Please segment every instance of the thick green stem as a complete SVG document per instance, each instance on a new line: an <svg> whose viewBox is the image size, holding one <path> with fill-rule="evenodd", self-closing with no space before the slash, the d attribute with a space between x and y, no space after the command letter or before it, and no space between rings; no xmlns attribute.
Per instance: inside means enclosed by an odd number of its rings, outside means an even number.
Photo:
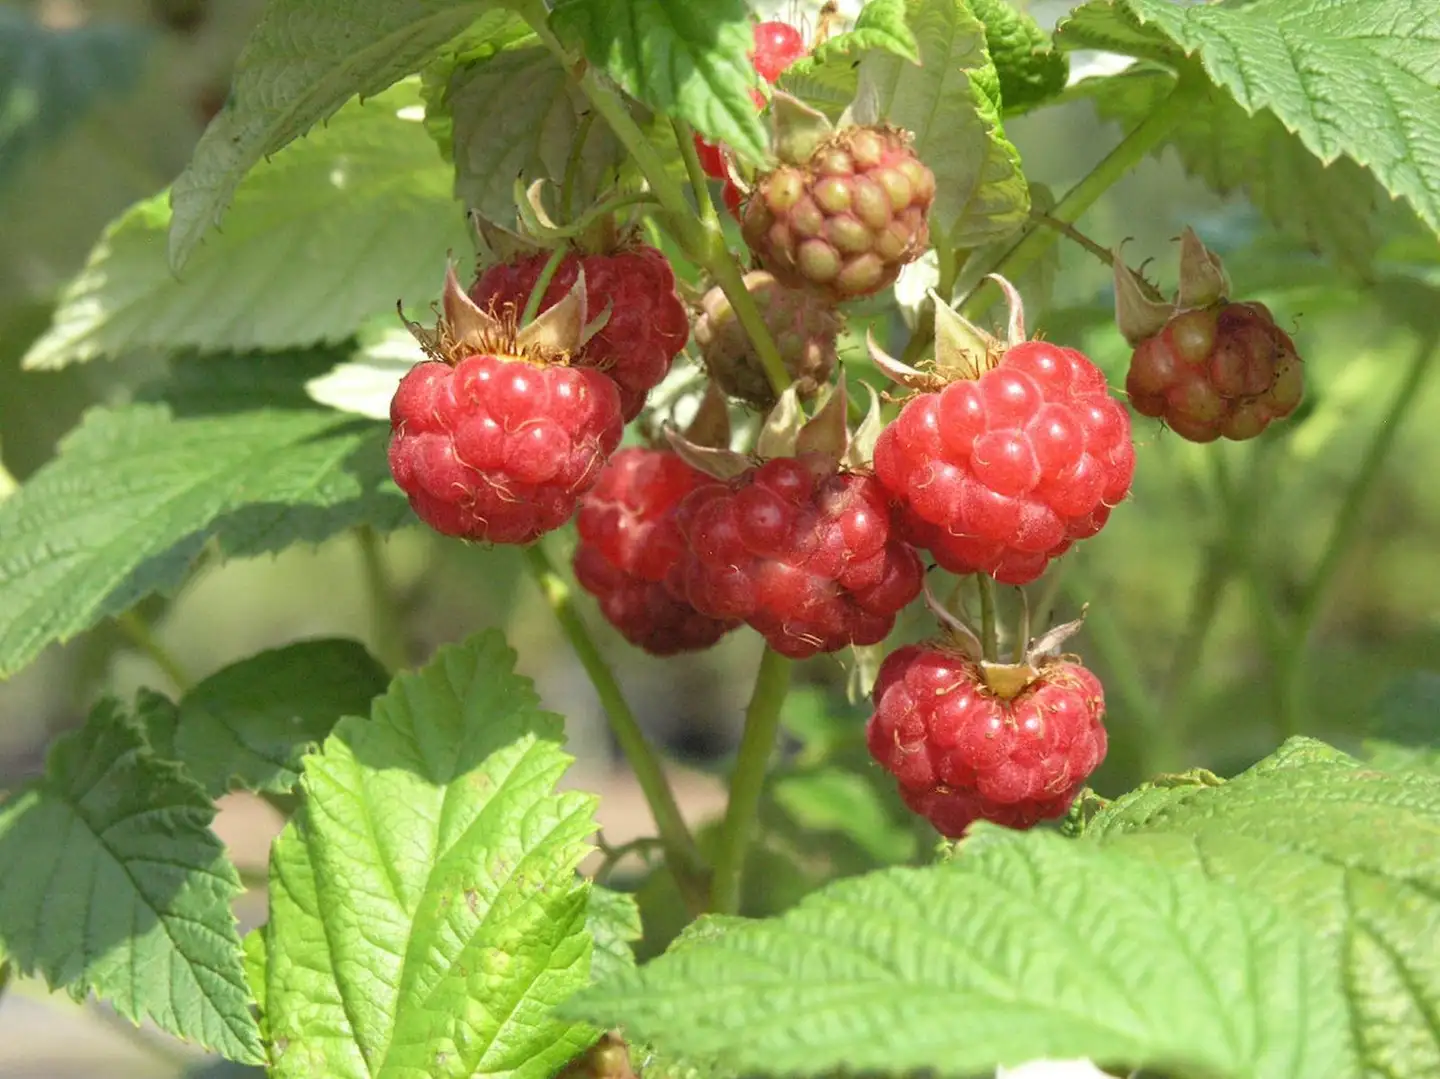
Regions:
<svg viewBox="0 0 1440 1079"><path fill-rule="evenodd" d="M767 648L763 655L746 714L744 728L730 785L728 802L715 861L709 909L717 913L734 914L740 910L745 862L758 811L760 798L778 731L782 706L788 692L792 664L788 659Z"/></svg>
<svg viewBox="0 0 1440 1079"><path fill-rule="evenodd" d="M156 638L151 629L132 609L116 617L116 624L135 647L151 659L170 680L178 691L183 694L194 685L194 680L179 662Z"/></svg>
<svg viewBox="0 0 1440 1079"><path fill-rule="evenodd" d="M579 174L584 152L595 117L594 112L587 112L579 121L568 157L562 184L559 209L562 222L568 222L573 208L575 187Z"/></svg>
<svg viewBox="0 0 1440 1079"><path fill-rule="evenodd" d="M769 381L777 396L789 387L792 380L777 346L755 300L745 287L742 273L722 240L718 251L704 265L724 292L754 348Z"/></svg>
<svg viewBox="0 0 1440 1079"><path fill-rule="evenodd" d="M1280 734L1286 738L1303 732L1305 709L1303 677L1310 639L1339 572L1365 522L1367 506L1386 461L1430 371L1440 343L1440 334L1432 330L1423 334L1390 403L1376 430L1346 491L1321 557L1304 588L1280 669Z"/></svg>
<svg viewBox="0 0 1440 1079"><path fill-rule="evenodd" d="M984 659L991 662L998 662L999 646L994 580L988 575L981 573L975 575L979 594L981 622L981 642Z"/></svg>
<svg viewBox="0 0 1440 1079"><path fill-rule="evenodd" d="M687 172L701 220L708 227L719 227L719 218L710 194L708 179L700 163L692 128L682 120L674 119L672 125Z"/></svg>
<svg viewBox="0 0 1440 1079"><path fill-rule="evenodd" d="M361 557L370 611L371 635L378 658L392 675L406 667L409 660L403 617L398 603L394 586L376 532L369 526L362 526L354 530Z"/></svg>
<svg viewBox="0 0 1440 1079"><path fill-rule="evenodd" d="M537 316L542 300L567 253L567 249L562 245L551 252L527 298L526 303L519 320L518 325L522 327L529 325ZM587 317L593 317L596 312L588 312Z"/></svg>
<svg viewBox="0 0 1440 1079"><path fill-rule="evenodd" d="M618 742L633 771L652 814L672 872L687 900L697 911L704 908L704 864L658 758L634 716L613 673L575 607L572 589L557 571L539 541L524 549L528 568L594 686Z"/></svg>
<svg viewBox="0 0 1440 1079"><path fill-rule="evenodd" d="M1060 235L1053 224L1074 224L1101 196L1167 138L1192 104L1190 87L1183 79L1169 95L1098 164L1061 199L1049 213L1050 223L1033 222L1015 245L998 258L991 271L1016 279L1042 256ZM976 288L964 305L964 314L977 319L1000 295L995 284L987 282Z"/></svg>

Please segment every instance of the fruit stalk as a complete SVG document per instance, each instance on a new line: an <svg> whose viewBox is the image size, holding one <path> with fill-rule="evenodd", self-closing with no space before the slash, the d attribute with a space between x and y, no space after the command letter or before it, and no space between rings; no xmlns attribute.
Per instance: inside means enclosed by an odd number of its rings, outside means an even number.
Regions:
<svg viewBox="0 0 1440 1079"><path fill-rule="evenodd" d="M719 218L709 191L708 179L701 165L694 141L694 131L684 120L672 119L672 125L680 152L684 160L701 221L707 229L719 227Z"/></svg>
<svg viewBox="0 0 1440 1079"><path fill-rule="evenodd" d="M177 691L183 694L193 687L194 680L179 662L157 639L148 625L133 609L118 615L115 620L118 627L126 638L140 651L152 660L156 665L170 680Z"/></svg>
<svg viewBox="0 0 1440 1079"><path fill-rule="evenodd" d="M408 654L402 618L389 572L374 529L366 524L355 530L370 607L371 635L377 657L392 676L408 665Z"/></svg>
<svg viewBox="0 0 1440 1079"><path fill-rule="evenodd" d="M1118 143L1094 169L1071 188L1048 214L1057 223L1072 225L1109 189L1161 143L1181 120L1191 103L1190 83L1182 79L1153 112ZM1048 223L1032 222L1016 244L999 257L989 272L1000 273L1013 280L1019 277L1048 250L1061 233ZM967 317L977 320L999 297L998 288L986 278L966 300L963 310Z"/></svg>
<svg viewBox="0 0 1440 1079"><path fill-rule="evenodd" d="M1440 351L1440 333L1432 328L1422 334L1394 396L1378 426L1347 489L1318 564L1303 589L1291 635L1280 666L1281 733L1285 738L1302 732L1304 724L1304 697L1303 676L1309 641L1343 561L1365 523L1367 504L1400 430L1420 395L1419 391L1433 367L1433 360Z"/></svg>
<svg viewBox="0 0 1440 1079"><path fill-rule="evenodd" d="M739 912L745 860L758 812L760 798L778 731L781 708L789 690L791 662L768 647L763 654L746 714L744 728L730 785L728 802L715 859L709 910L715 913L734 914Z"/></svg>
<svg viewBox="0 0 1440 1079"><path fill-rule="evenodd" d="M576 608L571 588L558 572L539 542L524 548L527 567L589 677L609 719L612 730L637 779L651 811L668 862L687 903L697 911L704 909L703 861L676 802L661 765L634 716L611 669L605 661Z"/></svg>
<svg viewBox="0 0 1440 1079"><path fill-rule="evenodd" d="M996 611L995 583L993 578L983 573L976 573L975 577L979 593L981 626L981 641L984 659L991 662L998 662L999 654L999 647Z"/></svg>

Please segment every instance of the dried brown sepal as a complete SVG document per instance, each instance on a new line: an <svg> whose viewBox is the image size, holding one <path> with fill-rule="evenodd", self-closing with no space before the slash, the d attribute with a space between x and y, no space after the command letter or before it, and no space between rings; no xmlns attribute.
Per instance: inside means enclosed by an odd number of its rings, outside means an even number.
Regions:
<svg viewBox="0 0 1440 1079"><path fill-rule="evenodd" d="M771 122L772 148L780 161L794 165L804 165L822 144L835 133L835 127L825 115L789 94L776 90L771 95Z"/></svg>
<svg viewBox="0 0 1440 1079"><path fill-rule="evenodd" d="M1125 264L1118 247L1114 253L1114 281L1117 326L1128 343L1133 347L1160 332L1176 311L1175 305L1154 298L1155 290L1138 274Z"/></svg>
<svg viewBox="0 0 1440 1079"><path fill-rule="evenodd" d="M869 469L873 463L875 445L881 432L886 425L879 396L873 387L868 383L862 383L869 396L870 402L864 417L851 435L849 445L842 463L851 470Z"/></svg>
<svg viewBox="0 0 1440 1079"><path fill-rule="evenodd" d="M935 374L919 370L906 364L894 357L880 346L876 340L872 329L867 332L867 350L874 365L893 382L914 390L925 392L943 388L946 380Z"/></svg>
<svg viewBox="0 0 1440 1079"><path fill-rule="evenodd" d="M694 416L684 432L684 436L690 444L700 447L729 449L732 433L729 411L726 395L712 380L707 385Z"/></svg>
<svg viewBox="0 0 1440 1079"><path fill-rule="evenodd" d="M850 443L848 424L848 393L842 367L837 383L827 392L823 402L809 421L803 424L795 435L794 455L821 454L833 460L837 466L845 459Z"/></svg>
<svg viewBox="0 0 1440 1079"><path fill-rule="evenodd" d="M672 426L667 425L663 430L664 437L673 451L692 467L703 473L723 482L736 478L752 467L754 461L748 456L725 447L700 445L692 442Z"/></svg>
<svg viewBox="0 0 1440 1079"><path fill-rule="evenodd" d="M755 455L764 459L793 456L799 434L807 419L799 399L798 387L792 384L780 396L774 406L765 417L756 440Z"/></svg>
<svg viewBox="0 0 1440 1079"><path fill-rule="evenodd" d="M1230 281L1220 258L1206 247L1191 227L1187 226L1182 233L1177 304L1181 310L1209 307L1227 298L1230 291Z"/></svg>

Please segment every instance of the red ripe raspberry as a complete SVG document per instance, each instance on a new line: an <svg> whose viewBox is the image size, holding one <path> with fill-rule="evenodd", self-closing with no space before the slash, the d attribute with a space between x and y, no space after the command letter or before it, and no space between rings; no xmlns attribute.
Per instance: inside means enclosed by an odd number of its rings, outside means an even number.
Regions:
<svg viewBox="0 0 1440 1079"><path fill-rule="evenodd" d="M577 365L601 369L619 388L623 420L630 421L641 412L648 392L666 376L676 355L685 347L689 332L688 314L676 292L673 271L662 252L638 243L609 254L567 255L559 266L540 304L542 312L559 302L575 283L580 266L584 269L589 312L597 316L611 304L610 320L588 341L573 360ZM543 252L500 265L487 269L470 289L470 297L482 308L523 310L549 256Z"/></svg>
<svg viewBox="0 0 1440 1079"><path fill-rule="evenodd" d="M477 354L449 363L428 360L413 367L402 380L392 401L389 461L392 475L419 517L441 534L492 543L526 544L565 523L574 512L580 495L595 483L605 459L618 445L622 432L619 398L614 383L596 371L577 367L544 365L508 355Z"/></svg>
<svg viewBox="0 0 1440 1079"><path fill-rule="evenodd" d="M957 839L974 820L984 819L1013 828L1027 828L1041 820L1061 817L1107 752L1103 690L1097 678L1077 663L1054 659L1033 670L1033 679L1008 700L991 689L981 667L957 651L937 645L911 645L892 652L881 666L873 692L875 710L867 725L867 740L872 757L897 779L904 802L946 836Z"/></svg>
<svg viewBox="0 0 1440 1079"><path fill-rule="evenodd" d="M797 29L781 21L766 21L756 25L754 33L754 45L750 57L757 72L769 83L774 84L787 68L807 53L807 48L803 37Z"/></svg>
<svg viewBox="0 0 1440 1079"><path fill-rule="evenodd" d="M714 179L725 180L727 176L727 172L724 152L721 147L709 142L696 133L694 140L700 166L706 175Z"/></svg>
<svg viewBox="0 0 1440 1079"><path fill-rule="evenodd" d="M674 519L674 508L691 491L710 482L709 477L688 465L676 453L635 447L618 451L600 474L597 484L582 498L576 524L580 540L573 565L579 583L597 597L604 615L629 642L652 654L663 656L710 647L739 622L708 618L669 593L662 582L684 552L684 543Z"/></svg>
<svg viewBox="0 0 1440 1079"><path fill-rule="evenodd" d="M1162 418L1170 428L1188 440L1203 443L1222 437L1234 440L1254 439L1273 421L1291 414L1303 399L1303 370L1292 339L1276 326L1269 310L1260 303L1222 303L1209 307L1185 311L1172 317L1159 333L1142 341L1135 350L1125 385L1134 409L1143 416Z"/></svg>
<svg viewBox="0 0 1440 1079"><path fill-rule="evenodd" d="M697 610L717 618L744 620L763 635L773 649L791 658L803 658L857 644L876 644L890 632L897 613L920 593L922 568L914 552L894 536L889 508L882 487L871 476L837 470L832 458L815 454L794 458L774 458L727 483L713 482L694 491L677 508L677 523L687 543L687 554L667 578L673 593L685 596Z"/></svg>
<svg viewBox="0 0 1440 1079"><path fill-rule="evenodd" d="M1074 541L1096 534L1129 490L1136 463L1127 412L1109 395L1104 375L1080 352L1039 341L1026 341L1010 347L998 364L977 378L956 380L937 392L920 393L907 401L895 422L882 432L875 448L874 473L902 508L902 523L910 542L929 549L939 564L954 573L983 572L1006 584L1023 585L1041 576L1049 560L1063 554Z"/></svg>
<svg viewBox="0 0 1440 1079"><path fill-rule="evenodd" d="M722 201L733 217L738 221L742 220L745 196L738 186L734 182L727 178L722 187Z"/></svg>

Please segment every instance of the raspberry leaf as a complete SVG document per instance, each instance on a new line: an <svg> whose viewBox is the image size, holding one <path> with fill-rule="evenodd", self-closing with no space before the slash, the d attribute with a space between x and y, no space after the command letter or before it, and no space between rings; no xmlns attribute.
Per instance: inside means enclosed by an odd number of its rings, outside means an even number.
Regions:
<svg viewBox="0 0 1440 1079"><path fill-rule="evenodd" d="M459 68L450 78L446 99L455 116L453 142L456 165L455 195L487 218L503 222L514 220L514 190L517 176L528 182L547 177L558 180L566 175L567 162L587 104L566 71L545 48L536 47L503 51L474 65ZM606 124L591 124L574 179L574 207L588 206L608 183L613 183L625 154ZM495 108L493 102L504 97L506 108Z"/></svg>
<svg viewBox="0 0 1440 1079"><path fill-rule="evenodd" d="M1153 1065L1168 1072L1296 1079L1330 1075L1343 1041L1338 973L1296 919L1264 898L1210 883L1195 868L1162 869L1126 853L1037 832L1021 834L986 827L980 851L925 869L891 869L829 885L777 919L721 927L721 931L577 995L565 1011L604 1024L621 1023L635 1039L698 1063L723 1059L733 1072L819 1076L838 1070L978 1074L1002 1062L1084 1056L1109 1065Z"/></svg>
<svg viewBox="0 0 1440 1079"><path fill-rule="evenodd" d="M869 52L860 63L860 93L875 92L884 118L914 134L916 155L934 172L937 190L931 214L933 225L956 248L967 249L1010 235L1028 218L1029 194L1018 152L1005 136L1000 119L997 75L986 51L984 27L960 0L910 0L907 9L909 25L919 45L920 65L887 53Z"/></svg>
<svg viewBox="0 0 1440 1079"><path fill-rule="evenodd" d="M304 805L273 846L264 997L271 1075L356 1077L503 1075L545 1079L595 1038L593 1029L556 1018L551 1008L590 980L592 941L586 925L591 889L575 872L594 830L593 796L553 789L571 759L561 750L562 720L541 710L531 682L513 673L514 656L497 631L440 650L425 669L398 677L367 719L347 717L303 767Z"/></svg>
<svg viewBox="0 0 1440 1079"><path fill-rule="evenodd" d="M310 640L261 653L219 670L187 692L176 707L157 710L148 717L148 738L159 755L179 761L213 798L236 788L260 791L288 792L299 779L300 757L309 744L320 742L343 715L368 713L371 700L386 689L385 671L359 642L341 639Z"/></svg>
<svg viewBox="0 0 1440 1079"><path fill-rule="evenodd" d="M59 30L42 24L24 10L0 6L0 118L0 186L10 179L31 152L59 138L85 117L92 108L126 93L141 78L148 52L157 35L136 24L101 21Z"/></svg>
<svg viewBox="0 0 1440 1079"><path fill-rule="evenodd" d="M166 263L163 238L172 218L162 193L135 206L107 229L80 275L65 289L52 328L32 346L23 363L29 368L48 368L140 349L269 350L341 341L378 312L392 313L397 296L421 305L436 294L435 268L450 250L469 251L471 242L454 202L451 171L440 162L415 113L418 89L414 80L341 110L328 125L256 169L241 186L224 232L211 238L176 278Z"/></svg>
<svg viewBox="0 0 1440 1079"><path fill-rule="evenodd" d="M210 826L215 810L210 798L173 763L161 760L146 747L143 724L171 704L156 695L141 695L134 717L112 699L98 703L80 730L54 744L43 778L18 791L0 807L0 948L23 973L39 973L54 987L66 986L78 1000L93 991L134 1021L149 1018L167 1031L238 1061L259 1062L262 1053L241 966L241 947L230 905L242 888Z"/></svg>
<svg viewBox="0 0 1440 1079"><path fill-rule="evenodd" d="M621 16L612 0L556 0L551 19L561 37L581 45L587 58L641 103L684 120L710 142L723 142L744 159L761 162L766 156L766 138L749 93L760 81L747 54L753 45L752 24L744 0L709 0L702 4L686 0L630 0Z"/></svg>
<svg viewBox="0 0 1440 1079"><path fill-rule="evenodd" d="M388 531L411 519L407 506L391 483L384 454L388 428L318 407L301 390L306 373L317 374L340 357L334 353L294 353L263 356L206 357L178 363L171 381L155 397L122 407L94 409L62 442L59 455L0 505L0 679L20 670L49 643L66 640L152 594L176 588L212 537L224 556L250 556L278 551L298 542L316 543L358 523Z"/></svg>
<svg viewBox="0 0 1440 1079"><path fill-rule="evenodd" d="M1351 1065L1345 1074L1422 1075L1440 1071L1440 956L1433 942L1440 940L1440 780L1426 772L1386 774L1366 768L1318 743L1295 739L1281 753L1223 785L1171 789L1165 805L1120 798L1092 821L1085 839L1119 844L1170 866L1199 869L1221 886L1267 896L1304 921L1327 952L1329 965L1344 974L1349 1015L1341 1022L1347 1041L1339 1061Z"/></svg>
<svg viewBox="0 0 1440 1079"><path fill-rule="evenodd" d="M189 165L173 185L174 216L169 235L169 261L178 272L227 209L242 179L258 163L335 114L353 97L370 98L418 69L452 39L467 32L469 39L512 32L518 17L484 0L370 0L340 6L328 0L269 0L237 63L227 104L202 136Z"/></svg>
<svg viewBox="0 0 1440 1079"><path fill-rule="evenodd" d="M1190 105L1160 152L1172 145L1187 170L1221 193L1241 191L1281 230L1323 252L1355 276L1368 274L1379 242L1376 214L1384 199L1376 179L1350 160L1343 158L1326 166L1269 111L1249 117L1226 91L1199 79L1189 85ZM1153 112L1177 86L1172 73L1144 64L1115 77L1086 80L1073 93L1091 96L1100 115L1132 128Z"/></svg>
<svg viewBox="0 0 1440 1079"><path fill-rule="evenodd" d="M594 942L590 973L592 981L598 981L635 967L635 958L631 945L642 936L642 929L639 909L633 895L594 885L590 890L586 920L587 929Z"/></svg>
<svg viewBox="0 0 1440 1079"><path fill-rule="evenodd" d="M1167 0L1091 0L1063 27L1060 40L1068 47L1099 47L1178 64L1185 55L1195 57L1210 80L1228 94L1246 115L1266 110L1324 164L1346 157L1371 171L1390 194L1405 199L1433 231L1440 232L1440 72L1433 60L1440 43L1440 8L1426 0L1372 0L1361 5L1340 0L1260 0L1246 5L1177 5ZM1263 165L1250 159L1247 166L1258 171Z"/></svg>
<svg viewBox="0 0 1440 1079"><path fill-rule="evenodd" d="M872 0L861 9L852 30L829 37L810 53L791 64L778 81L781 88L834 117L854 100L858 85L858 61L871 50L892 55L916 64L920 62L919 46L906 20L906 0Z"/></svg>

